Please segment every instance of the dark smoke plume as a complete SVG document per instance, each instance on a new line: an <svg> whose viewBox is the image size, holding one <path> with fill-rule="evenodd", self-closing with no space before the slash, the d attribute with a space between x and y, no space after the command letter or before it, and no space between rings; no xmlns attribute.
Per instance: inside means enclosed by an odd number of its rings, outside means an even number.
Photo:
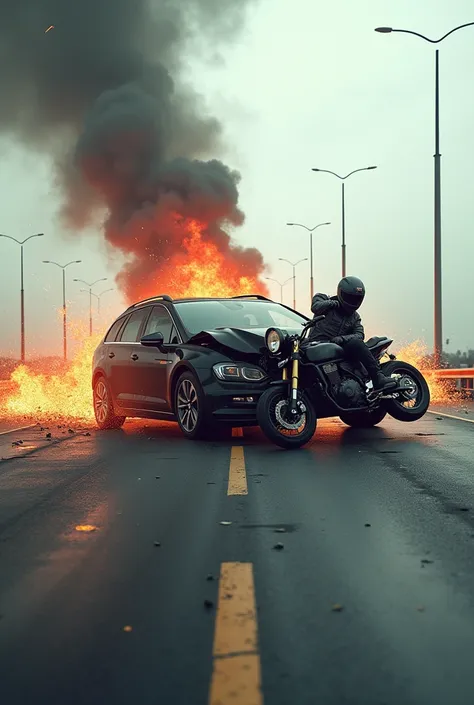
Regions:
<svg viewBox="0 0 474 705"><path fill-rule="evenodd" d="M129 256L128 263L117 279L128 298L150 293L172 274L174 256L182 252L188 220L202 223L204 241L213 241L225 258L230 256L241 274L254 279L264 270L263 260L258 250L233 247L226 231L244 220L238 208L238 175L218 160L204 161L222 151L220 122L206 114L201 97L188 84L186 68L196 55L214 57L217 49L241 29L249 0L83 0L77 3L66 0L0 0L2 19L0 26L0 131L35 149L53 156L64 198L63 216L75 230L90 224L105 205L107 214L104 230L108 243Z"/></svg>

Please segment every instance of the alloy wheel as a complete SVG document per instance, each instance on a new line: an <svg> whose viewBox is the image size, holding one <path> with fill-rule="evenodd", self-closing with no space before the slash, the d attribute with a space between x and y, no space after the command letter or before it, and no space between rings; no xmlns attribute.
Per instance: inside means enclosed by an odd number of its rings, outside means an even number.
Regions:
<svg viewBox="0 0 474 705"><path fill-rule="evenodd" d="M177 411L180 423L187 433L192 433L195 429L197 425L199 416L198 399L197 391L192 381L185 379L179 385L177 396Z"/></svg>
<svg viewBox="0 0 474 705"><path fill-rule="evenodd" d="M107 388L103 380L99 380L95 388L94 403L94 407L97 421L102 424L106 420L109 408L108 393Z"/></svg>

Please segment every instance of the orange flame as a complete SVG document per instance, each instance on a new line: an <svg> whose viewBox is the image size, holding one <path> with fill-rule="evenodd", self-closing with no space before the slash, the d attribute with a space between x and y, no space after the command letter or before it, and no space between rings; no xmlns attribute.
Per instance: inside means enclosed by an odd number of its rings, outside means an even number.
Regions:
<svg viewBox="0 0 474 705"><path fill-rule="evenodd" d="M447 380L438 379L435 374L433 369L429 367L427 361L428 351L425 344L421 340L417 340L405 346L397 352L396 356L398 360L402 360L414 366L422 372L429 386L432 404L449 404L454 402L456 394L451 381Z"/></svg>

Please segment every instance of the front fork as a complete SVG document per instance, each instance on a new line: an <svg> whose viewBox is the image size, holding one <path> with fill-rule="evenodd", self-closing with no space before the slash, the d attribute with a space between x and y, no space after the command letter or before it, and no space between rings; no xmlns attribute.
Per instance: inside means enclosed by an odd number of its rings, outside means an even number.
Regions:
<svg viewBox="0 0 474 705"><path fill-rule="evenodd" d="M291 414L297 414L297 402L298 384L299 362L300 357L299 352L299 341L295 340L293 343L293 349L291 357L291 382L290 389L291 389L289 401L289 410ZM282 375L282 379L287 381L288 377L288 368L284 367Z"/></svg>

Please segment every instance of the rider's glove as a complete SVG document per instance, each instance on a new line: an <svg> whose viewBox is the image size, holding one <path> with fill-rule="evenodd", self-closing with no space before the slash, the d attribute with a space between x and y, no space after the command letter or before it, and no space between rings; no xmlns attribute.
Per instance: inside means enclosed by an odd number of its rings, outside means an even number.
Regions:
<svg viewBox="0 0 474 705"><path fill-rule="evenodd" d="M338 337L333 338L331 342L333 342L334 344L341 345L343 342L343 338L340 336L336 336Z"/></svg>

